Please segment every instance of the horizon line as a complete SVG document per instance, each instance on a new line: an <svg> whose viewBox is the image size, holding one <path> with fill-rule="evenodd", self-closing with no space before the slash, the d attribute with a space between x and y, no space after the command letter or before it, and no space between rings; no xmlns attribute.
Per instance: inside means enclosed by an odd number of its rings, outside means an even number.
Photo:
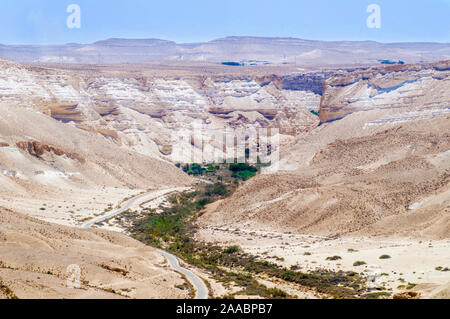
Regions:
<svg viewBox="0 0 450 319"><path fill-rule="evenodd" d="M383 42L372 40L320 40L290 37L259 36L244 35L242 36L231 35L212 39L212 40L203 41L185 42L177 42L177 41L160 38L142 38L110 37L102 39L97 40L93 42L83 43L77 42L53 43L43 43L39 44L33 43L9 43L11 44L0 43L0 45L5 46L53 46L76 45L90 45L105 41L116 40L141 41L157 40L162 41L170 42L179 45L184 45L201 44L210 43L215 41L233 38L239 38L268 39L274 40L274 39L297 40L313 42L326 42L330 43L337 42L347 42L358 43L369 42L383 44L417 44L421 43L428 44L450 44L450 42L432 41L405 41Z"/></svg>

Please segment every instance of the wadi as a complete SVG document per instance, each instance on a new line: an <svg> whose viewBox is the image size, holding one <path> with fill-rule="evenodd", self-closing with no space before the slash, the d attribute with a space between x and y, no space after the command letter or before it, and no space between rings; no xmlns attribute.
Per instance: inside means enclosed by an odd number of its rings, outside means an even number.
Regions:
<svg viewBox="0 0 450 319"><path fill-rule="evenodd" d="M189 46L162 40L109 39L92 44L44 47L4 46L0 52L0 217L0 298L385 298L406 299L450 298L450 44L384 44L372 42L326 42L279 38L232 37ZM223 142L221 132L244 132L244 138ZM206 315L210 308L181 308L179 312ZM79 281L79 287L68 286L68 280ZM266 132L266 139L248 132ZM224 161L209 160L211 152ZM401 61L405 64L387 64L382 61Z"/></svg>

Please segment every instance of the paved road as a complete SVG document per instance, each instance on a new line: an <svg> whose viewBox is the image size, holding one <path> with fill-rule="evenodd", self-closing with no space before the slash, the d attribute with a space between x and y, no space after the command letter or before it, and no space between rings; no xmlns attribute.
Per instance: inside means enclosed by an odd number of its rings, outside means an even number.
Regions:
<svg viewBox="0 0 450 319"><path fill-rule="evenodd" d="M169 263L172 268L186 276L186 277L196 290L195 299L208 299L208 289L203 281L199 277L189 270L180 266L179 261L177 257L165 251L158 249L159 252L167 259Z"/></svg>
<svg viewBox="0 0 450 319"><path fill-rule="evenodd" d="M143 194L142 194L132 198L126 202L125 203L121 208L114 210L110 212L106 215L101 216L97 218L95 218L89 222L83 225L82 224L82 228L89 228L95 224L106 220L116 216L124 212L130 208L137 200L144 197L155 193L160 191L154 191Z"/></svg>
<svg viewBox="0 0 450 319"><path fill-rule="evenodd" d="M187 279L192 285L196 291L195 299L208 299L208 289L202 279L189 270L180 266L179 261L177 257L165 251L158 249L158 252L162 254L168 261L171 267L175 270L185 275ZM86 224L82 225L82 228L89 228L95 224L116 216L126 211L138 200L144 197L154 194L161 193L161 195L156 197L155 199L161 196L165 196L167 194L171 192L176 191L176 189L164 189L162 190L158 190L139 195L130 199L123 204L123 207L112 211L107 214L94 219Z"/></svg>

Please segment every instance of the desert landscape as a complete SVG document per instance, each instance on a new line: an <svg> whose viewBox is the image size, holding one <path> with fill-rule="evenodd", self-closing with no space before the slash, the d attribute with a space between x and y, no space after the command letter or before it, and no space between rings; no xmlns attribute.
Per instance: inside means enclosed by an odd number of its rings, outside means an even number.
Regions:
<svg viewBox="0 0 450 319"><path fill-rule="evenodd" d="M41 47L0 46L0 210L0 298L366 298L450 298L450 45L442 43L384 44L373 42L327 42L280 38L232 37L194 45L184 45L162 40L111 39L88 45L45 46ZM270 145L270 152L280 156L270 167L248 162L242 167L205 161L189 162L191 156L201 158L207 148L226 158L227 150L207 132L250 130L268 129L280 143ZM194 124L201 126L200 141L190 136L182 142L185 158L174 158L174 135L192 130ZM79 288L68 287L74 264L80 273ZM380 60L400 58L406 63L385 66ZM244 149L257 142L249 138L241 145ZM239 66L221 63L239 60Z"/></svg>

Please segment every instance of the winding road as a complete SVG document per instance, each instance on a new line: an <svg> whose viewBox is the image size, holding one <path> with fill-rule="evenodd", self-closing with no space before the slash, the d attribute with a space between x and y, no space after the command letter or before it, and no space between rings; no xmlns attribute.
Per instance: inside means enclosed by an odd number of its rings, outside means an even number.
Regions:
<svg viewBox="0 0 450 319"><path fill-rule="evenodd" d="M174 255L162 250L158 249L158 250L168 261L171 267L175 270L185 275L188 280L193 286L196 290L195 299L208 299L208 289L203 280L196 275L191 271L187 269L180 266L178 258Z"/></svg>
<svg viewBox="0 0 450 319"><path fill-rule="evenodd" d="M186 278L192 285L196 291L195 295L195 299L207 299L209 294L208 289L205 284L203 280L191 271L181 266L180 265L179 260L176 256L165 251L160 249L157 249L158 252L165 257L168 262L173 269L183 274ZM123 204L121 208L112 211L102 216L100 216L82 225L81 227L86 229L91 227L95 224L109 219L118 215L128 210L135 202L144 197L152 195L158 195L152 200L155 200L172 192L176 191L180 191L182 189L171 188L165 189L157 190L138 195L128 200Z"/></svg>

